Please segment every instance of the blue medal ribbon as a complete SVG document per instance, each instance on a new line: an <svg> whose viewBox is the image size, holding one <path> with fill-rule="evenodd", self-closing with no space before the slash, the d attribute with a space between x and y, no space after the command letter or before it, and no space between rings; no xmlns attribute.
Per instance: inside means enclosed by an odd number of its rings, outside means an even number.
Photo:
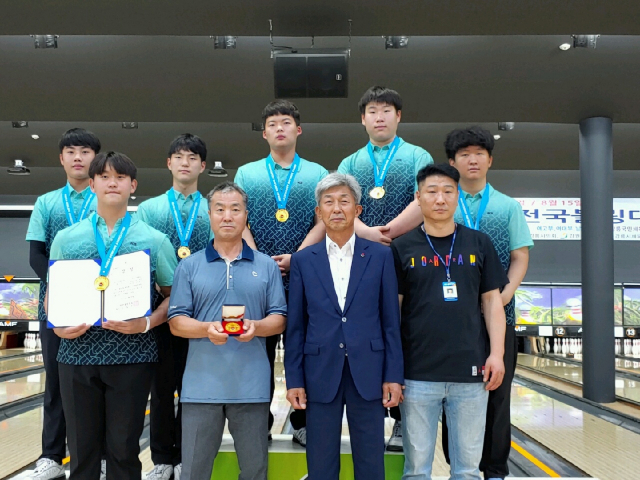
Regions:
<svg viewBox="0 0 640 480"><path fill-rule="evenodd" d="M123 219L117 232L115 238L107 252L103 238L98 230L97 224L98 214L94 215L92 219L94 234L98 250L101 260L100 276L104 276L107 277L113 262L123 242L131 223L131 215L127 212Z"/></svg>
<svg viewBox="0 0 640 480"><path fill-rule="evenodd" d="M91 192L88 193L81 207L77 221L73 209L71 202L69 185L68 184L62 189L62 194L63 204L69 225L71 226L85 218L92 202L95 197L95 193Z"/></svg>
<svg viewBox="0 0 640 480"><path fill-rule="evenodd" d="M289 197L294 179L300 168L301 161L299 155L296 153L288 174L285 184L284 189L281 190L275 172L275 162L270 154L266 159L266 165L272 189L274 193L278 209L286 209L286 205Z"/></svg>
<svg viewBox="0 0 640 480"><path fill-rule="evenodd" d="M187 248L195 226L195 221L197 218L201 197L200 193L198 192L194 200L187 219L186 225L182 224L181 214L178 207L173 187L167 193L170 207L174 222L180 242L180 245Z"/></svg>
<svg viewBox="0 0 640 480"><path fill-rule="evenodd" d="M457 234L457 224L454 228L453 238L450 249L448 258L449 262L445 262L439 253L435 249L431 240L429 236L425 230L425 235L429 244L433 251L440 261L444 266L446 271L447 282L451 282L450 269L450 263L451 263L454 246Z"/></svg>
<svg viewBox="0 0 640 480"><path fill-rule="evenodd" d="M488 182L482 195L482 199L480 204L475 223L472 222L471 217L470 210L466 203L462 189L458 185L459 195L458 203L462 213L464 222L467 227L475 230L479 230L480 221L486 209L489 202L490 190L490 186Z"/></svg>
<svg viewBox="0 0 640 480"><path fill-rule="evenodd" d="M380 168L378 166L375 160L373 150L373 146L370 141L367 145L367 149L371 163L373 163L375 187L382 187L392 161L399 146L401 140L400 137L396 136L390 146L387 155Z"/></svg>

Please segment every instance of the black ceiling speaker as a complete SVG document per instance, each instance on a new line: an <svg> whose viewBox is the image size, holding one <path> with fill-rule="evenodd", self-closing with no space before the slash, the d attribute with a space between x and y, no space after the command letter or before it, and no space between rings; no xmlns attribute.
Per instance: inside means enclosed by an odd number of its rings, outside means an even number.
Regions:
<svg viewBox="0 0 640 480"><path fill-rule="evenodd" d="M274 65L274 82L276 98L346 98L348 94L348 65L349 51L345 49L314 49L282 50L273 51Z"/></svg>

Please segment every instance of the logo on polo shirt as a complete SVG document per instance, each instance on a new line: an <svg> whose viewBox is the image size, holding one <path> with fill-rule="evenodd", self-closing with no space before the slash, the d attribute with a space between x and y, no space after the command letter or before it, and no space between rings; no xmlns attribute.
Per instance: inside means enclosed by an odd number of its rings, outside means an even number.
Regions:
<svg viewBox="0 0 640 480"><path fill-rule="evenodd" d="M252 271L252 275L255 277L259 276L257 275L259 274L255 271Z"/></svg>

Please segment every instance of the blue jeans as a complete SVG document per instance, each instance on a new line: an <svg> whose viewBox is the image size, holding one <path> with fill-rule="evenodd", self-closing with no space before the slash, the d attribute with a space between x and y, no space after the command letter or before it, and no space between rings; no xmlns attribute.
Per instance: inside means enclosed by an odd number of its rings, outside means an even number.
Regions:
<svg viewBox="0 0 640 480"><path fill-rule="evenodd" d="M488 396L484 383L454 383L405 380L404 401L400 406L402 414L403 441L405 460L403 480L431 480L432 467L435 451L438 422L443 406L445 411L447 420L451 471L451 480L481 480L479 466L482 455Z"/></svg>

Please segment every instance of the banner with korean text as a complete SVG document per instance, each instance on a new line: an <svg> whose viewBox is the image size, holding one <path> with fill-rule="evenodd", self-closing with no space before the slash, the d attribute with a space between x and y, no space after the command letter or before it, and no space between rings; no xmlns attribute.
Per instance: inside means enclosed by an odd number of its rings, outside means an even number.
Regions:
<svg viewBox="0 0 640 480"><path fill-rule="evenodd" d="M581 240L581 200L577 198L515 198L521 205L533 240ZM614 198L613 203L612 220L615 240L640 241L640 198Z"/></svg>

